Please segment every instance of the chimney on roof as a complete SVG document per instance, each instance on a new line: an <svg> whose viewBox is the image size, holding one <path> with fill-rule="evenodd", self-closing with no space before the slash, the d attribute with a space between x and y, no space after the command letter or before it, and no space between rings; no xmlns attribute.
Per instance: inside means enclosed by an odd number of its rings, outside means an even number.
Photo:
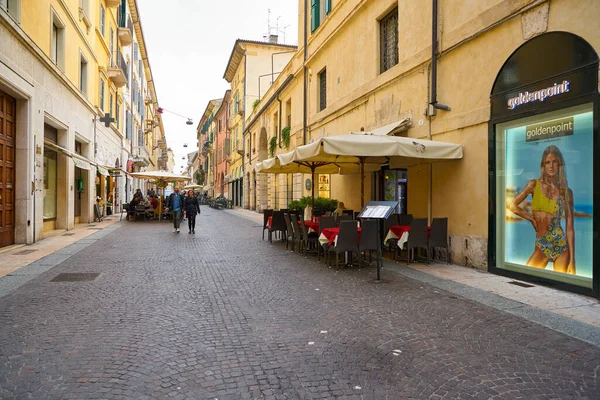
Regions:
<svg viewBox="0 0 600 400"><path fill-rule="evenodd" d="M270 34L269 37L269 43L277 44L278 42L278 35L274 34Z"/></svg>

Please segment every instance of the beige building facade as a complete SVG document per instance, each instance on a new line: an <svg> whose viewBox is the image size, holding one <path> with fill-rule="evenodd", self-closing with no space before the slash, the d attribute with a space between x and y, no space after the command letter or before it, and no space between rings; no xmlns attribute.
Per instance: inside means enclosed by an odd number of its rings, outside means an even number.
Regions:
<svg viewBox="0 0 600 400"><path fill-rule="evenodd" d="M592 0L448 1L405 2L390 0L326 0L307 2L299 0L299 50L263 98L251 118L256 118L245 131L251 141L258 137L258 148L265 147L261 133L266 131L267 141L281 133L282 124L273 130L274 117L279 111L278 99L291 99L291 148L318 138L377 128L405 118L412 120L412 125L403 135L409 137L461 144L465 147L463 160L396 170L388 167L367 177L367 196L373 200L398 200L406 213L425 218L448 217L451 259L455 263L504 273L496 263L496 223L489 222L497 210L491 187L495 187L505 172L495 172L495 156L490 149L496 146L496 122L527 115L519 112L544 113L546 106L567 97L553 96L551 100L533 101L513 114L496 118L492 113L493 91L498 76L513 82L505 88L516 96L516 102L527 103L518 88L538 84L553 77L546 75L548 68L531 64L519 68L536 71L540 76L528 78L532 73L501 73L523 57L515 57L521 46L543 54L555 50L561 58L578 60L577 49L587 46L595 53L589 68L597 67L600 46L599 25L593 16L600 14L600 3ZM323 195L344 202L347 208L360 210L360 177L353 175L332 175L311 184L321 186L322 181L328 181ZM281 193L281 180L290 178L270 175L265 189L258 184L257 193L266 193L268 208L284 208L285 204L274 193ZM539 273L534 268L514 271L516 276L535 276L540 279L564 281L572 289L594 290L590 273L583 284ZM564 49L538 47L543 42L562 44L548 36L558 32L566 33L564 37L577 38L584 44ZM292 198L310 194L305 177L293 179ZM588 89L591 109L597 101L598 87L586 80ZM433 48L432 27L435 22L437 39ZM275 153L289 151L278 146Z"/></svg>
<svg viewBox="0 0 600 400"><path fill-rule="evenodd" d="M231 128L230 139L231 148L229 162L229 195L235 206L250 208L251 200L250 188L253 183L251 176L251 172L247 167L252 156L250 146L251 144L244 134L249 116L256 107L255 103L260 100L297 50L296 46L286 45L277 43L277 36L272 36L269 42L260 42L238 39L235 43L223 77L231 86L230 124Z"/></svg>

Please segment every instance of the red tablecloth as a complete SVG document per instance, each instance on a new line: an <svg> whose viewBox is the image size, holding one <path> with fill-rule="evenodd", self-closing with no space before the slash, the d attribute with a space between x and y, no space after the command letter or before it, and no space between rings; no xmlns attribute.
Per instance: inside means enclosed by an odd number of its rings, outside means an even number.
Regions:
<svg viewBox="0 0 600 400"><path fill-rule="evenodd" d="M390 230L399 238L402 237L403 232L410 232L410 225L399 225L395 226L390 226ZM430 227L428 227L428 236L430 233Z"/></svg>
<svg viewBox="0 0 600 400"><path fill-rule="evenodd" d="M318 222L314 222L310 220L306 220L304 221L308 231L308 229L313 229L313 231L318 232L319 227L319 223ZM272 216L269 216L267 222L267 227L269 227L270 228L272 224ZM298 221L299 226L300 225L300 221Z"/></svg>
<svg viewBox="0 0 600 400"><path fill-rule="evenodd" d="M339 233L340 228L326 228L322 230L322 235L326 237L329 241L329 246L332 246L335 240L335 239ZM360 235L362 228L358 227L358 238L360 241Z"/></svg>
<svg viewBox="0 0 600 400"><path fill-rule="evenodd" d="M305 225L307 229L312 229L313 231L318 233L319 228L319 224L318 222L314 222L310 220L305 220Z"/></svg>

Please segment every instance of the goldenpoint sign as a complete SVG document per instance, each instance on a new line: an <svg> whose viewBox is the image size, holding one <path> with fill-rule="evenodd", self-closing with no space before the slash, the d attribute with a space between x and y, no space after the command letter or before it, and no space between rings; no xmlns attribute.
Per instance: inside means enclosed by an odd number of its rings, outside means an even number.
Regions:
<svg viewBox="0 0 600 400"><path fill-rule="evenodd" d="M565 80L561 83L554 83L554 85L537 91L531 92L527 91L519 94L518 96L511 98L507 101L508 109L512 110L521 105L536 101L540 101L543 102L546 98L551 97L565 93L569 92L570 90L569 86L571 82Z"/></svg>

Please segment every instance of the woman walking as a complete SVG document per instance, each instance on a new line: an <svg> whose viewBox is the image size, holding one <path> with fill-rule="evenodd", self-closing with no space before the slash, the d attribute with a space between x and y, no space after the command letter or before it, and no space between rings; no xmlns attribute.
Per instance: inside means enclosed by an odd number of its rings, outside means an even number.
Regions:
<svg viewBox="0 0 600 400"><path fill-rule="evenodd" d="M188 221L188 226L189 230L188 234L195 234L195 223L196 215L201 212L197 198L194 195L192 190L189 189L187 197L184 198L184 211L187 217Z"/></svg>

